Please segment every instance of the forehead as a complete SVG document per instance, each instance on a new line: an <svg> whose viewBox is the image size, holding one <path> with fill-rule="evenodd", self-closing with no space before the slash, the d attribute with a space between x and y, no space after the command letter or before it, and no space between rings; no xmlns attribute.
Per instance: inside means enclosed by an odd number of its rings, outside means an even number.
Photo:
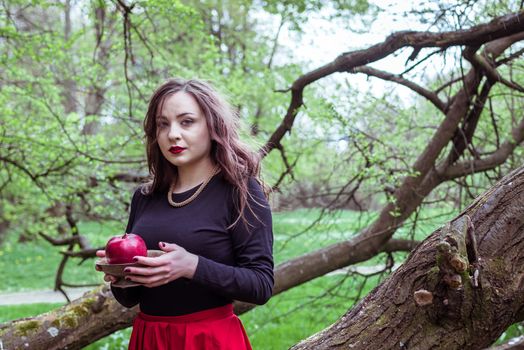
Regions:
<svg viewBox="0 0 524 350"><path fill-rule="evenodd" d="M201 114L202 112L195 98L190 94L183 91L180 91L165 97L161 104L158 112L160 116L174 116L178 115L182 113L186 113Z"/></svg>

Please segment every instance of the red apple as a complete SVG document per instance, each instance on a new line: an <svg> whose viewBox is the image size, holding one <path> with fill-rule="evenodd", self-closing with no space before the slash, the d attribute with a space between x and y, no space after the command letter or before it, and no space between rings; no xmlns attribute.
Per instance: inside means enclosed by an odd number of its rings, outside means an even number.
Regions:
<svg viewBox="0 0 524 350"><path fill-rule="evenodd" d="M143 239L138 235L130 233L127 233L122 236L117 236L110 238L105 247L106 258L109 264L118 264L133 263L133 257L138 256L147 256L147 248Z"/></svg>

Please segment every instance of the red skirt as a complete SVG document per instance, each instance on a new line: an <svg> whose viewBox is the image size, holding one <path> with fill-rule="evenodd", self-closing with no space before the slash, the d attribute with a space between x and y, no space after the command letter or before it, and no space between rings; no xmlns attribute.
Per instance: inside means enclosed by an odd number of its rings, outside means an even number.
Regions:
<svg viewBox="0 0 524 350"><path fill-rule="evenodd" d="M180 316L152 316L140 312L135 319L129 345L129 350L221 350L225 349L232 350L252 350L249 341L240 319L234 314L232 303L224 306Z"/></svg>

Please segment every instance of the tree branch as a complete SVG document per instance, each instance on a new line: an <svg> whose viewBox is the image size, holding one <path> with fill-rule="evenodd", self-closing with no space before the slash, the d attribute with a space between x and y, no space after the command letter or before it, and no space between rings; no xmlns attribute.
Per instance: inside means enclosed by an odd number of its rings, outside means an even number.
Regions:
<svg viewBox="0 0 524 350"><path fill-rule="evenodd" d="M449 153L445 162L444 163L444 167L452 164L462 156L466 148L470 144L476 129L479 120L492 87L494 83L493 84L488 81L482 87L473 104L473 108L467 113L463 123L462 128L457 128L456 132L452 141L452 148Z"/></svg>
<svg viewBox="0 0 524 350"><path fill-rule="evenodd" d="M399 84L407 87L422 96L429 100L434 106L444 113L446 112L447 105L440 99L436 93L432 92L413 82L402 77L403 76L396 75L367 66L361 66L353 69L349 72L361 73L379 78L384 80L391 81L395 82Z"/></svg>
<svg viewBox="0 0 524 350"><path fill-rule="evenodd" d="M470 161L466 160L451 166L441 175L449 180L475 173L492 169L504 163L513 152L518 145L524 141L524 117L517 126L511 130L512 140L505 141L494 153L484 158Z"/></svg>
<svg viewBox="0 0 524 350"><path fill-rule="evenodd" d="M355 249L355 245L349 242L345 242L335 244L319 250L285 262L275 268L275 284L273 290L273 295L279 294L287 290L338 269L363 261L361 256L358 251L353 254L347 254ZM390 253L397 251L410 251L420 243L418 241L396 239L390 241L383 247L382 252ZM257 305L236 301L234 305L235 307L235 313L240 314L245 313ZM338 255L333 254L333 250L347 253ZM329 264L319 262L326 259L329 260Z"/></svg>
<svg viewBox="0 0 524 350"><path fill-rule="evenodd" d="M99 250L103 250L104 248L105 247L101 247L97 248L91 248L85 249L78 251L64 251L60 253L62 254L71 257L77 257L82 258L82 260L95 257L96 255L96 251Z"/></svg>
<svg viewBox="0 0 524 350"><path fill-rule="evenodd" d="M418 246L395 272L356 305L349 310L334 324L298 344L290 349L346 349L350 348L389 349L397 348L406 349L482 349L493 343L508 326L516 322L516 311L524 307L522 288L523 265L518 263L523 258L524 247L522 219L524 212L524 166L502 178L500 182L480 196L460 214L446 225L438 229ZM431 296L429 302L421 303L417 296L421 293Z"/></svg>
<svg viewBox="0 0 524 350"><path fill-rule="evenodd" d="M502 77L495 67L494 67L488 62L486 58L481 55L472 55L466 58L478 69L484 72L489 80L493 82L499 82L511 89L521 92L524 92L524 87L523 87L516 83L509 81Z"/></svg>
<svg viewBox="0 0 524 350"><path fill-rule="evenodd" d="M522 32L524 28L524 10L517 13L496 18L490 22L476 26L466 30L439 33L425 32L400 32L392 34L383 42L365 49L344 53L333 61L298 78L291 86L291 100L286 114L281 123L265 144L259 151L260 155L264 157L278 145L286 133L290 131L300 108L303 104L303 91L306 86L324 77L337 72L347 72L358 66L362 66L381 59L404 47L420 48L425 47L436 47L445 48L455 45L470 45L479 46L490 41L516 33Z"/></svg>
<svg viewBox="0 0 524 350"><path fill-rule="evenodd" d="M54 246L68 245L71 244L78 243L80 239L80 236L71 236L63 238L57 239L43 233L44 232L39 232L39 235L43 237L43 238Z"/></svg>

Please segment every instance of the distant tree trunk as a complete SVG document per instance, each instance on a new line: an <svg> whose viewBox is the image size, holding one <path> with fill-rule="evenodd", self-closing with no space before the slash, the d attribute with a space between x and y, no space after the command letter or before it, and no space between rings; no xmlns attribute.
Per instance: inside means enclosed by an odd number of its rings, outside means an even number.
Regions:
<svg viewBox="0 0 524 350"><path fill-rule="evenodd" d="M4 216L4 205L2 204L0 204L0 245L1 245L6 235L6 232L10 225L10 223Z"/></svg>
<svg viewBox="0 0 524 350"><path fill-rule="evenodd" d="M293 347L293 350L308 349L482 349L492 344L511 324L524 320L524 225L524 166L507 176L490 190L479 198L448 225L437 230L412 252L407 261L391 276L331 326Z"/></svg>
<svg viewBox="0 0 524 350"><path fill-rule="evenodd" d="M113 12L107 10L107 5L102 1L98 1L94 6L95 20L93 24L96 36L96 43L93 64L99 67L101 71L99 76L93 77L85 101L85 114L86 118L93 117L98 119L91 120L87 120L82 129L82 134L87 135L96 135L101 125L100 121L102 108L106 91L104 87L106 78L104 72L109 72L110 58L110 51L112 43L112 35L117 17Z"/></svg>
<svg viewBox="0 0 524 350"><path fill-rule="evenodd" d="M63 91L62 93L63 99L64 111L66 115L77 111L77 98L76 94L77 88L76 84L74 80L67 77L65 77L62 83L63 87ZM71 26L71 0L66 0L64 6L64 38L67 42L70 39L72 27ZM68 67L72 70L69 71L73 71L72 67Z"/></svg>

